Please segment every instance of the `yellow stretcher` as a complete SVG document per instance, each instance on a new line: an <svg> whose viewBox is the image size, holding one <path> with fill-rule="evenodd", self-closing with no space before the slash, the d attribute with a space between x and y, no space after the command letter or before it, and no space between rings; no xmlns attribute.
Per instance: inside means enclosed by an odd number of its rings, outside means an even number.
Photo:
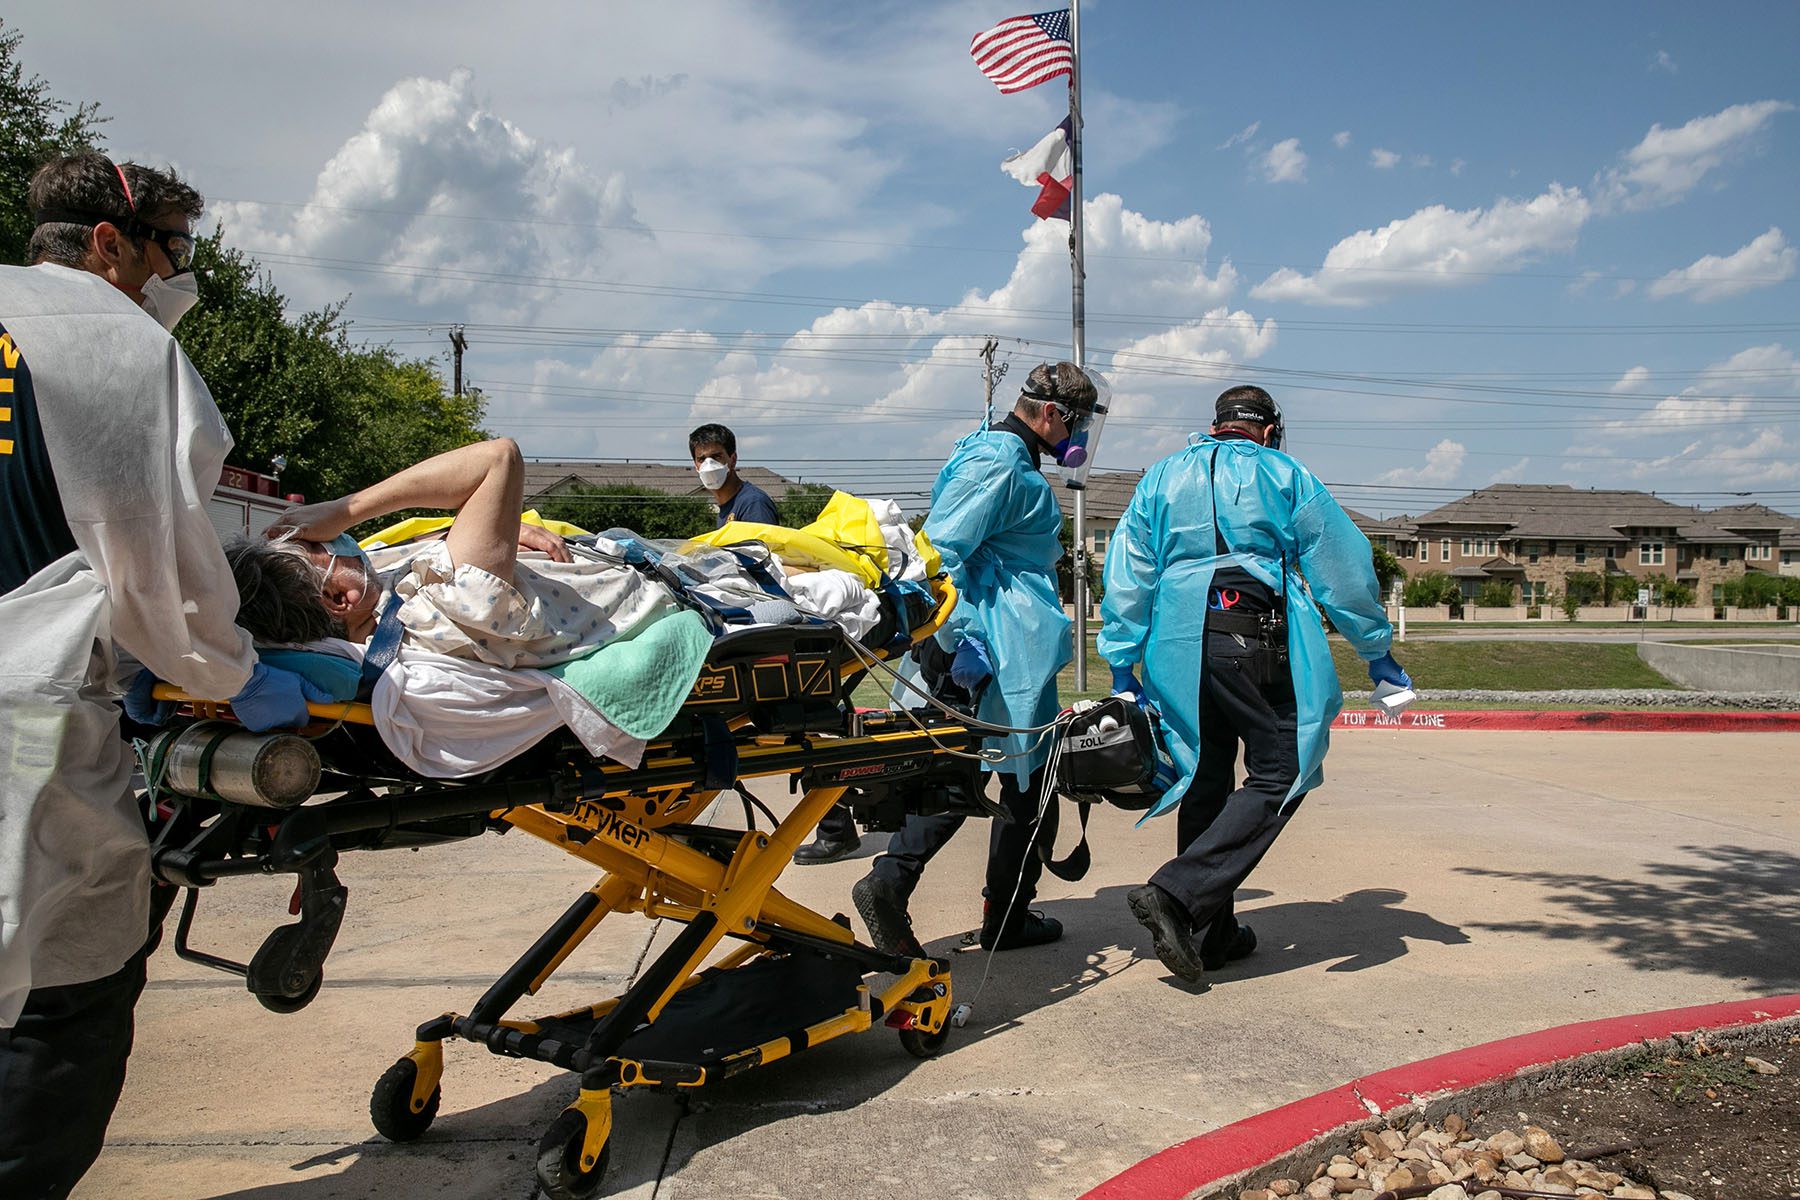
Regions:
<svg viewBox="0 0 1800 1200"><path fill-rule="evenodd" d="M784 896L775 882L823 816L842 799L868 828L895 828L907 812L991 812L969 753L980 737L953 719L856 712L849 695L867 667L835 626L745 630L720 638L682 715L636 769L591 759L572 737L545 742L500 772L468 783L423 780L384 754L366 705L315 705L315 743L324 766L312 801L280 811L222 799L203 776L182 794L155 793L154 870L161 881L188 889L177 928L176 952L192 961L241 974L265 1007L293 1012L316 996L347 897L333 870L340 852L417 845L512 827L594 865L603 873L468 1010L426 1020L410 1050L379 1077L370 1102L374 1127L396 1142L416 1139L431 1125L440 1104L444 1040L455 1038L580 1073L580 1093L542 1136L536 1166L538 1182L552 1200L600 1195L608 1158L614 1089L687 1090L753 1069L838 1037L885 1025L919 1058L937 1054L948 1033L953 994L947 961L891 955L857 941L850 927ZM680 922L686 927L625 993L586 1007L531 1020L507 1015L519 1000L536 992L605 918L628 912ZM247 964L205 953L188 944L201 887L236 874L296 873L298 922L277 927ZM765 830L694 824L719 794L746 779L789 778L804 794L788 815ZM161 685L156 696L186 703L180 721L229 720L228 710ZM914 644L936 631L957 600L947 577L931 585L937 609L910 635ZM739 944L708 967L704 964L728 938ZM877 992L868 977L881 972L898 978Z"/></svg>

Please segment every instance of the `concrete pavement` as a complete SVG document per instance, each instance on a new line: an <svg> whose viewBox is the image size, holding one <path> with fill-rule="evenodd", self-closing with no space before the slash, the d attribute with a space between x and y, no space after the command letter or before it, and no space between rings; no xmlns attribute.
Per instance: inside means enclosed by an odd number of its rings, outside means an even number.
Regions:
<svg viewBox="0 0 1800 1200"><path fill-rule="evenodd" d="M682 1103L634 1095L616 1105L613 1194L680 1200L712 1196L861 1197L931 1190L955 1197L1070 1197L1175 1141L1380 1068L1556 1023L1800 988L1800 794L1793 734L1531 734L1339 731L1321 790L1309 798L1239 899L1261 948L1196 994L1172 982L1122 900L1171 850L1172 819L1135 831L1124 813L1096 814L1093 873L1076 885L1048 878L1038 903L1068 927L1058 946L997 956L978 999L986 955L954 953L957 991L976 1011L938 1060L913 1061L886 1030L840 1040ZM516 833L422 851L348 856L351 907L319 1001L291 1017L266 1013L231 980L159 953L139 1015L139 1045L106 1151L77 1198L299 1200L377 1196L528 1200L535 1139L575 1091L574 1077L452 1044L440 1118L422 1142L397 1147L375 1137L365 1115L369 1089L425 1017L468 1004L591 878L588 868ZM607 921L525 1014L608 995L640 969L655 933L640 917ZM922 937L943 953L977 920L985 830L970 827L935 862L914 910ZM228 881L206 897L194 941L242 957L285 912L286 889L271 881ZM788 870L783 890L826 911L849 910L848 890L866 861Z"/></svg>

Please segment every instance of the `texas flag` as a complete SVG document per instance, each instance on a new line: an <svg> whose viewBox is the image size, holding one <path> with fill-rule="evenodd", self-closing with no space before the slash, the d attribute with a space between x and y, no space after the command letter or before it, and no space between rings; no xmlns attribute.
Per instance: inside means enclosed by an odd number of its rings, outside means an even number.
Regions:
<svg viewBox="0 0 1800 1200"><path fill-rule="evenodd" d="M1004 159L1000 168L1023 185L1041 187L1040 195L1032 206L1033 213L1041 219L1071 219L1070 192L1072 183L1073 161L1070 139L1070 121L1066 117L1061 124L1028 150Z"/></svg>

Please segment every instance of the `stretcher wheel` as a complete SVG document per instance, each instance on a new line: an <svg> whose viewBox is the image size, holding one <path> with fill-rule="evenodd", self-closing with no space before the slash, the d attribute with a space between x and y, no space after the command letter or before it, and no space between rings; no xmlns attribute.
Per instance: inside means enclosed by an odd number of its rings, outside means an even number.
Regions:
<svg viewBox="0 0 1800 1200"><path fill-rule="evenodd" d="M916 1028L905 1028L898 1031L902 1047L911 1055L920 1059L931 1059L941 1053L948 1039L950 1026L947 1021L936 1033L927 1033Z"/></svg>
<svg viewBox="0 0 1800 1200"><path fill-rule="evenodd" d="M289 1014L300 1011L312 1002L318 995L322 987L323 977L322 971L313 975L308 985L299 995L291 997L264 993L255 993L256 998L261 1005L270 1011L281 1014Z"/></svg>
<svg viewBox="0 0 1800 1200"><path fill-rule="evenodd" d="M408 1142L417 1139L429 1128L438 1112L441 1100L441 1087L434 1087L423 1108L415 1112L412 1108L412 1098L419 1065L409 1056L398 1060L384 1072L373 1089L370 1102L370 1114L373 1125L382 1136L394 1142Z"/></svg>
<svg viewBox="0 0 1800 1200"><path fill-rule="evenodd" d="M540 1140L536 1165L537 1181L548 1200L589 1200L600 1195L603 1177L610 1159L611 1146L609 1137L592 1169L584 1170L580 1167L587 1126L586 1118L578 1111L565 1110L554 1121Z"/></svg>

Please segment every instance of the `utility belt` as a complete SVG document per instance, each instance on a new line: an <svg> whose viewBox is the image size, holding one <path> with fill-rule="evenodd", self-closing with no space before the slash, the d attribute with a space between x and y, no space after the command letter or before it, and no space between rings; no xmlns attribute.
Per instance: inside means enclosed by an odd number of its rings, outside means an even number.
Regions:
<svg viewBox="0 0 1800 1200"><path fill-rule="evenodd" d="M1271 686L1286 677L1289 669L1286 614L1274 611L1263 613L1239 613L1226 610L1209 609L1206 614L1205 627L1207 631L1231 634L1247 640L1254 639L1258 646L1257 650L1246 658L1246 666L1260 685Z"/></svg>

